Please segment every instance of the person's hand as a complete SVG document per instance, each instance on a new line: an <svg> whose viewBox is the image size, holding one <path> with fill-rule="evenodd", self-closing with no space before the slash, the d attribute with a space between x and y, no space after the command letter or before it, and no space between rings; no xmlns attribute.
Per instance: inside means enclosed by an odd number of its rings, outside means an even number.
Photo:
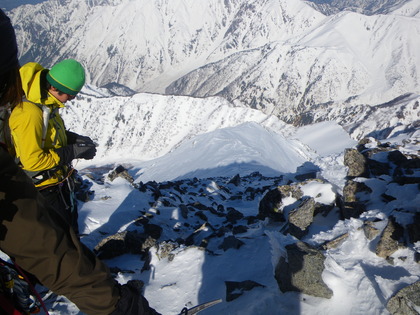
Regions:
<svg viewBox="0 0 420 315"><path fill-rule="evenodd" d="M87 136L83 136L73 132L66 130L67 142L68 146L69 145L77 143L88 143L92 144L94 143L92 139L91 138Z"/></svg>
<svg viewBox="0 0 420 315"><path fill-rule="evenodd" d="M94 145L94 144L93 140L89 137L88 136L84 136L78 135L75 142L77 144L87 144L91 145L90 144Z"/></svg>
<svg viewBox="0 0 420 315"><path fill-rule="evenodd" d="M77 143L69 145L56 149L55 150L58 155L59 155L60 159L60 164L62 165L71 163L72 159L81 158L89 160L89 159L93 159L96 154L96 145L92 142L90 143Z"/></svg>
<svg viewBox="0 0 420 315"><path fill-rule="evenodd" d="M92 140L89 141L91 142L79 142L75 141L77 142L71 146L73 146L74 158L82 158L88 160L92 159L95 157L96 153L96 147Z"/></svg>

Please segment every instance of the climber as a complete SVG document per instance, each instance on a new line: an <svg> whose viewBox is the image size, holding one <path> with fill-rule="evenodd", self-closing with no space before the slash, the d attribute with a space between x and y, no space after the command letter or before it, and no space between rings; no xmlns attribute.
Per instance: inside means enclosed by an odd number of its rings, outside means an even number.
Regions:
<svg viewBox="0 0 420 315"><path fill-rule="evenodd" d="M102 262L85 246L81 243L71 227L47 201L34 186L33 182L15 162L13 158L6 149L7 141L2 141L0 148L0 249L24 270L30 272L43 285L57 294L63 295L76 304L79 309L86 314L107 315L159 315L154 309L150 308L148 302L141 294L141 287L139 283L133 280L123 285L118 284L112 277L106 265ZM7 114L7 107L22 102L21 83L19 75L19 67L15 34L9 18L0 9L0 41L2 49L0 51L0 107ZM0 131L4 128L6 119L1 115L0 124Z"/></svg>
<svg viewBox="0 0 420 315"><path fill-rule="evenodd" d="M62 119L58 111L68 101L74 99L85 83L85 71L80 63L72 59L67 59L56 64L49 70L34 62L27 63L20 68L20 73L24 95L23 100L12 109L9 120L9 125L16 154L19 163L23 169L32 179L35 185L48 201L73 228L78 234L78 222L77 201L74 196L75 184L74 170L71 164L72 160L77 158L92 159L96 153L96 147L91 139L66 130Z"/></svg>

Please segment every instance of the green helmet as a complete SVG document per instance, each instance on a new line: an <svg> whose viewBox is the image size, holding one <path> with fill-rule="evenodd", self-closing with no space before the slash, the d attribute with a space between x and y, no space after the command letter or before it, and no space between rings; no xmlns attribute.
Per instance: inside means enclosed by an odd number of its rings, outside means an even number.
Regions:
<svg viewBox="0 0 420 315"><path fill-rule="evenodd" d="M54 87L60 91L67 94L72 95L76 95L82 88L85 82L85 72L83 67L80 63L73 59L66 59L56 64L51 68L47 74L47 81Z"/></svg>

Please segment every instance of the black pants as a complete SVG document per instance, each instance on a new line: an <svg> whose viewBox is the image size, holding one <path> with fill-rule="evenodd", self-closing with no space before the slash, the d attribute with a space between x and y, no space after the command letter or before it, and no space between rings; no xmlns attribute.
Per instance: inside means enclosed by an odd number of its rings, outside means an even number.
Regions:
<svg viewBox="0 0 420 315"><path fill-rule="evenodd" d="M74 183L71 177L61 183L57 185L46 188L40 190L41 193L48 202L63 218L73 229L76 235L79 234L78 221L78 214L77 201L74 196Z"/></svg>

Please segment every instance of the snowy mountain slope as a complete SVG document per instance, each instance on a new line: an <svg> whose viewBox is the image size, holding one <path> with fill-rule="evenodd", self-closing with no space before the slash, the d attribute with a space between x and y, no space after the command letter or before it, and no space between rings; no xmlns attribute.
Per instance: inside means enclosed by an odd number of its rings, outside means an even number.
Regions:
<svg viewBox="0 0 420 315"><path fill-rule="evenodd" d="M328 15L332 15L342 11L351 11L367 15L382 14L386 14L394 10L394 9L404 5L407 1L403 0L338 0L307 0L313 4L314 8L318 9L321 13ZM415 3L415 0L411 2Z"/></svg>
<svg viewBox="0 0 420 315"><path fill-rule="evenodd" d="M401 15L411 17L415 17L419 18L420 16L420 2L419 4L416 0L412 0L406 2L402 5L394 9L391 13L392 14Z"/></svg>
<svg viewBox="0 0 420 315"><path fill-rule="evenodd" d="M264 175L269 175L293 172L309 158L311 152L296 140L287 139L280 134L269 131L254 122L249 122L237 126L220 129L196 136L184 142L173 151L160 158L144 163L139 179L145 182L152 180L163 181L190 178L204 178L222 176L232 177L238 174L247 174L257 171ZM172 166L171 170L160 168L161 164L171 163L172 160ZM207 160L210 155L212 158L204 166L202 162Z"/></svg>
<svg viewBox="0 0 420 315"><path fill-rule="evenodd" d="M214 0L203 3L187 1L82 1L60 0L41 3L35 6L20 6L10 13L16 26L22 62L36 60L47 66L62 58L73 57L82 61L88 72L88 83L98 86L116 83L140 91L196 96L222 96L231 101L239 101L245 105L277 116L285 121L300 125L326 120L347 121L347 125L358 124L357 120L349 121L349 117L356 117L362 108L362 116L369 116L370 106L387 103L406 94L420 95L418 71L420 64L420 21L417 15L419 5L414 1L398 2L392 13L368 16L357 13L341 12L328 17L320 13L303 1L280 0L250 1L238 0L227 2ZM401 108L397 106L392 115L396 117ZM346 117L331 114L346 112ZM381 1L380 6L390 4ZM39 17L32 20L29 15ZM363 1L356 6L364 6Z"/></svg>
<svg viewBox="0 0 420 315"><path fill-rule="evenodd" d="M205 64L240 50L253 48L270 41L290 38L306 31L322 19L323 15L299 1L282 0L248 1L240 0L230 1L225 6L225 1L217 0L196 2L192 1L130 1L106 2L60 0L45 2L36 6L22 6L11 12L11 17L16 26L20 52L22 62L35 60L47 66L65 57L77 57L86 67L89 74L89 83L99 86L112 82L118 82L138 91L154 92L163 90L172 80ZM30 16L40 16L36 19L27 18Z"/></svg>
<svg viewBox="0 0 420 315"><path fill-rule="evenodd" d="M219 97L205 98L179 97L150 94L137 94L130 97L97 97L104 94L98 90L84 89L90 95L82 93L75 102L66 105L62 112L67 128L76 132L89 134L99 145L97 157L126 156L136 159L145 160L161 156L169 152L183 141L197 135L221 128L234 126L247 122L256 122L277 132L290 130L294 129L275 117L266 115L261 112L240 105L236 106Z"/></svg>
<svg viewBox="0 0 420 315"><path fill-rule="evenodd" d="M307 160L315 161L317 156L323 156L352 147L355 143L337 123L327 122L298 129L284 123L274 116L266 115L257 110L232 104L221 98L214 97L201 99L188 97L139 94L129 97L120 97L110 96L107 90L86 87L76 101L66 105L62 112L67 128L81 134L89 134L99 145L94 163L108 163L123 159L127 164L142 161L142 168L139 174L141 181L154 180L160 181L191 177L230 176L258 171L262 174L275 174L293 172ZM173 167L170 171L159 166L172 160ZM336 163L331 160L331 165L323 167L336 171ZM89 165L90 161L79 160L78 167ZM211 156L212 165L202 165L202 161L207 159ZM328 145L323 147L319 146L320 142ZM329 178L328 171L323 177ZM363 129L354 128L359 132ZM319 127L323 132L318 132Z"/></svg>
<svg viewBox="0 0 420 315"><path fill-rule="evenodd" d="M166 91L171 94L184 94L198 96L220 95L230 100L237 99L254 108L260 109L267 113L276 115L287 122L296 122L296 116L306 112L310 115L323 115L318 111L324 107L326 112L338 106L346 107L363 104L373 105L387 102L406 93L419 93L419 84L418 69L420 65L420 56L417 51L420 44L420 19L397 16L377 16L369 17L354 13L342 13L325 20L315 29L298 39L285 43L279 42L268 44L263 47L230 56L223 60L203 67L174 82ZM318 120L300 121L298 116L298 123L310 123Z"/></svg>
<svg viewBox="0 0 420 315"><path fill-rule="evenodd" d="M374 250L379 238L368 239L363 229L366 223L373 222L377 231L383 231L394 206L415 209L418 196L396 185L385 193L398 197L386 207L380 198L371 201L366 212L359 218L340 220L336 208L327 216L318 216L312 229L304 241L315 246L347 234L346 239L335 248L324 250L326 258L323 279L333 291L333 297L328 299L292 292L281 292L273 276L276 261L283 255L286 246L296 241L292 236L282 234L283 224L269 221L251 221L258 212L260 200L268 190L286 184L296 173L290 169L290 160L277 161L289 174L280 174L272 170L264 176L251 172L261 170L262 165L271 165L278 152L291 150L300 151L299 141L273 141L274 134L266 132L254 122L207 133L187 141L162 158L154 159L156 173L150 173L144 161L104 161L93 160L78 168L94 192L91 201L81 204L80 226L86 235L81 240L93 250L106 236L121 232L143 232L143 224L157 225L163 229L158 243L150 248L150 262L145 262L141 255L129 253L106 259L119 282L124 283L131 279L141 279L145 284L145 295L153 307L163 314L178 314L185 305L190 306L221 297L222 303L207 310L202 314L271 314L276 315L285 314L390 314L385 305L395 292L420 279L415 253L419 250L419 244L400 249L392 255L393 264L375 254ZM297 139L319 150L306 159L315 162L321 174L328 174L332 183L343 183L347 172L343 164L343 148L353 145L346 133L335 124L328 122L300 128L292 134ZM328 203L334 200L334 185L315 181L304 187L305 195ZM242 162L248 167L237 171L241 175L238 184L231 183L232 176L218 176L212 172L215 160L228 161L232 167ZM62 297L51 297L46 300L52 314L81 314L73 304ZM260 286L243 292L238 298L229 301L225 281L240 281L255 280ZM125 165L137 184L143 181L139 189L120 176L112 181L108 177L116 162ZM207 209L199 211L197 205L217 208L219 212L234 208L246 216L233 223ZM415 154L420 147L404 136L397 141L402 144L401 150L408 154ZM174 172L182 168L184 174L200 174L201 169L209 170L208 174L216 176L180 179ZM223 249L222 242L229 236L234 236L244 244L238 248ZM380 180L367 181L377 197L384 192L384 177ZM203 239L209 241L205 248L195 245L177 245L180 238L188 238L200 243ZM260 165L249 163L250 149L260 153ZM233 143L250 145L227 148L221 138ZM283 201L291 207L295 199L290 197ZM182 214L182 205L188 205L188 214ZM237 232L229 226L247 226ZM123 130L115 130L119 137L125 137ZM194 158L200 159L200 163L192 163ZM408 219L402 212L401 220ZM218 236L208 237L217 232Z"/></svg>

